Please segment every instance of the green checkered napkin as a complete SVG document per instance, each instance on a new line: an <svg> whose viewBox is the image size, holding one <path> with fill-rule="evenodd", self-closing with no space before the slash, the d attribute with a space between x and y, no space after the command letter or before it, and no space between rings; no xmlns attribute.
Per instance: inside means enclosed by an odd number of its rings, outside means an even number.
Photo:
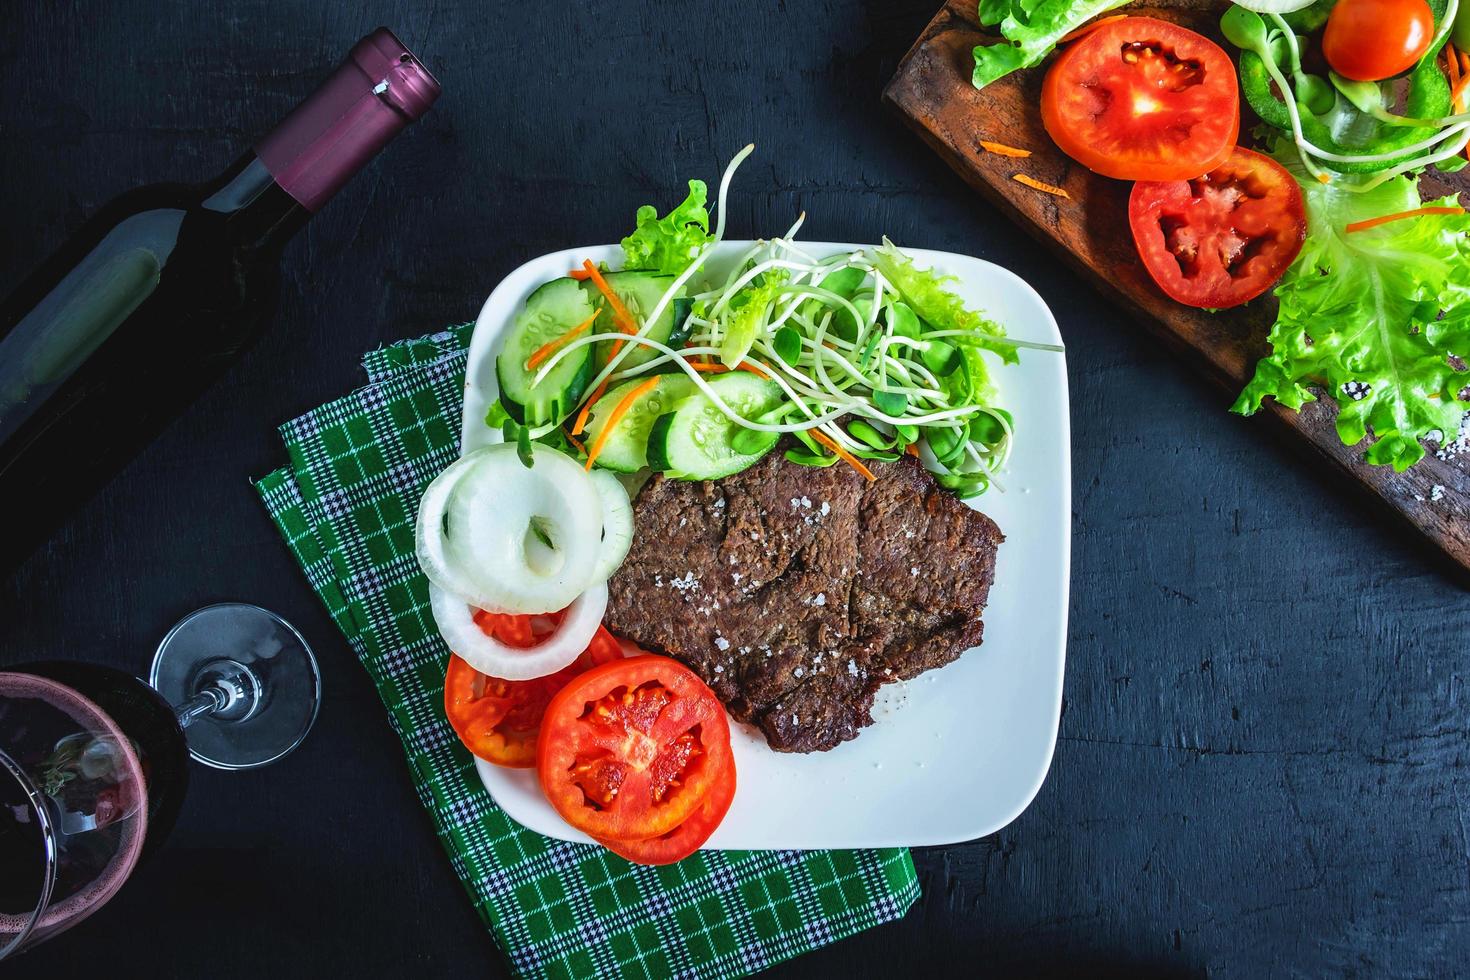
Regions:
<svg viewBox="0 0 1470 980"><path fill-rule="evenodd" d="M426 582L415 560L413 524L418 500L426 483L456 457L470 324L372 352L364 358L369 385L280 427L291 463L259 480L255 487L316 592L371 676L403 744L417 790L471 900L519 975L565 977L732 976L746 974L904 914L919 893L908 851L705 851L663 869L635 866L598 847L547 839L514 823L492 800L443 714L443 679L448 653L431 620Z"/></svg>

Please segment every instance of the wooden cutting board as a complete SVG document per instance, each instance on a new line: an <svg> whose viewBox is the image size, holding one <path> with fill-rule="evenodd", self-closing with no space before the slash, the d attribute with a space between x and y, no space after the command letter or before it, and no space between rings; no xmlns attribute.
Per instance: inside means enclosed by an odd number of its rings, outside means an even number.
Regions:
<svg viewBox="0 0 1470 980"><path fill-rule="evenodd" d="M908 53L884 93L884 98L972 186L1215 383L1234 395L1246 384L1258 359L1268 351L1266 336L1275 316L1275 300L1267 296L1235 309L1213 315L1172 302L1156 289L1135 253L1127 222L1128 183L1100 177L1066 157L1045 134L1039 113L1040 89L1048 62L1037 68L1015 72L978 91L971 85L972 49L999 37L979 26L975 0L948 0ZM1259 415L1271 418L1302 448L1313 465L1330 467L1449 557L1463 574L1470 573L1470 451L1445 460L1433 452L1403 474L1362 461L1365 446L1345 447L1335 433L1336 404L1325 398L1294 412L1269 404ZM1223 4L1203 0L1178 0L1172 4L1129 7L1128 12L1175 21L1222 42L1217 27ZM1453 178L1425 179L1425 198L1465 187L1469 168ZM1011 179L1017 172L1065 188L1072 197L1068 201L1029 188ZM1031 149L1033 156L1020 160L985 152L978 143L983 139Z"/></svg>

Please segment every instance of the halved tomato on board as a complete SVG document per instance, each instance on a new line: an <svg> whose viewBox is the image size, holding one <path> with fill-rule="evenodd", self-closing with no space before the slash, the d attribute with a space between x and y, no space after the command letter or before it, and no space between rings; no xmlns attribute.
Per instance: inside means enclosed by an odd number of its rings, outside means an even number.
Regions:
<svg viewBox="0 0 1470 980"><path fill-rule="evenodd" d="M600 626L586 650L567 668L545 677L522 681L511 681L482 674L456 655L451 656L445 679L445 709L447 718L466 747L477 756L495 764L512 768L529 768L535 764L536 745L544 711L556 693L571 680L590 668L624 657L619 641ZM555 627L555 617L499 615L479 611L474 618L482 630L506 644L531 647L537 640L537 626Z"/></svg>
<svg viewBox="0 0 1470 980"><path fill-rule="evenodd" d="M1296 179L1274 159L1238 146L1223 165L1196 179L1163 182L1141 181L1134 185L1129 202L1129 220L1135 244L1147 270L1161 290L1180 303L1203 308L1226 308L1243 304L1269 289L1295 260L1305 239L1306 223L1302 194Z"/></svg>
<svg viewBox="0 0 1470 980"><path fill-rule="evenodd" d="M1066 154L1099 174L1124 180L1189 180L1222 164L1237 140L1240 113L1237 80L1233 62L1219 46L1193 31L1152 18L1127 17L1102 25L1070 46L1058 59L1045 78L1041 101L1043 122L1051 137Z"/></svg>
<svg viewBox="0 0 1470 980"><path fill-rule="evenodd" d="M699 808L689 817L672 830L660 836L638 841L620 841L609 839L598 839L598 843L631 862L648 865L662 865L676 863L693 854L707 841L725 817L735 796L736 778L732 767L729 778L716 783Z"/></svg>
<svg viewBox="0 0 1470 980"><path fill-rule="evenodd" d="M697 675L669 657L645 655L603 665L578 676L555 696L544 714L536 762L540 782L549 801L568 823L599 840L640 841L668 834L695 814L721 783L734 781L734 767L728 724L722 704Z"/></svg>

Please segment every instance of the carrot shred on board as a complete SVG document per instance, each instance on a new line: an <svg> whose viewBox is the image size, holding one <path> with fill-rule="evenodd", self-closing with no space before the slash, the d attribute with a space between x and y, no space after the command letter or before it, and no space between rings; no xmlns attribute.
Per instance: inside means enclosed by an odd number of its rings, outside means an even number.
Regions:
<svg viewBox="0 0 1470 980"><path fill-rule="evenodd" d="M609 302L613 315L614 321L622 332L632 335L637 333L637 326L636 322L615 292L609 286L606 281L590 260L584 260L583 268L596 287Z"/></svg>
<svg viewBox="0 0 1470 980"><path fill-rule="evenodd" d="M984 149L989 152L1004 156L1016 158L1026 158L1032 156L1032 151L1007 145L1002 143L984 140L980 140L979 145Z"/></svg>
<svg viewBox="0 0 1470 980"><path fill-rule="evenodd" d="M526 362L526 369L534 369L548 358L563 345L581 334L594 322L599 313L595 312L578 325L565 333L537 349Z"/></svg>
<svg viewBox="0 0 1470 980"><path fill-rule="evenodd" d="M1128 15L1116 14L1100 18L1088 24L1084 24L1060 39L1057 43L1059 45L1068 43L1086 36L1105 24L1122 19Z"/></svg>
<svg viewBox="0 0 1470 980"><path fill-rule="evenodd" d="M658 383L661 376L655 375L636 387L621 399L609 414L601 431L588 452L585 469L589 471L602 451L613 429L638 399L653 389Z"/></svg>
<svg viewBox="0 0 1470 980"><path fill-rule="evenodd" d="M829 449L864 476L870 482L875 481L876 477L862 462L818 429L813 428L807 431L815 440Z"/></svg>
<svg viewBox="0 0 1470 980"><path fill-rule="evenodd" d="M1019 173L1012 175L1012 179L1024 185L1043 192L1066 199L1070 199L1070 194L1063 188L1037 180L1025 174Z"/></svg>
<svg viewBox="0 0 1470 980"><path fill-rule="evenodd" d="M1441 214L1450 215L1460 215L1465 213L1464 208L1457 206L1427 206L1420 208L1373 218L1351 223L1345 226L1345 232L1350 233L1366 230L1394 221L1425 215Z"/></svg>
<svg viewBox="0 0 1470 980"><path fill-rule="evenodd" d="M567 275L571 278L580 281L584 281L591 277L585 267L579 267L571 270Z"/></svg>
<svg viewBox="0 0 1470 980"><path fill-rule="evenodd" d="M592 405L601 398L607 387L607 382L605 378L593 393L583 404L578 414L571 431L572 436L581 435L585 428Z"/></svg>

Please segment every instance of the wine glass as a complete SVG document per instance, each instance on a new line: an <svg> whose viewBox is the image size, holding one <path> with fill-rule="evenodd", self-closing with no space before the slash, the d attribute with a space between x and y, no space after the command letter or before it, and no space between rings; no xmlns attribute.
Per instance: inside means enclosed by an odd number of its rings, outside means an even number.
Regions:
<svg viewBox="0 0 1470 980"><path fill-rule="evenodd" d="M314 655L298 631L274 613L250 604L228 603L206 606L186 616L165 635L151 661L147 684L125 672L94 664L54 661L0 668L0 869L0 960L75 925L106 903L124 883L140 859L159 846L176 817L187 782L187 756L219 769L252 769L278 761L301 743L314 721L320 701L320 675Z"/></svg>

